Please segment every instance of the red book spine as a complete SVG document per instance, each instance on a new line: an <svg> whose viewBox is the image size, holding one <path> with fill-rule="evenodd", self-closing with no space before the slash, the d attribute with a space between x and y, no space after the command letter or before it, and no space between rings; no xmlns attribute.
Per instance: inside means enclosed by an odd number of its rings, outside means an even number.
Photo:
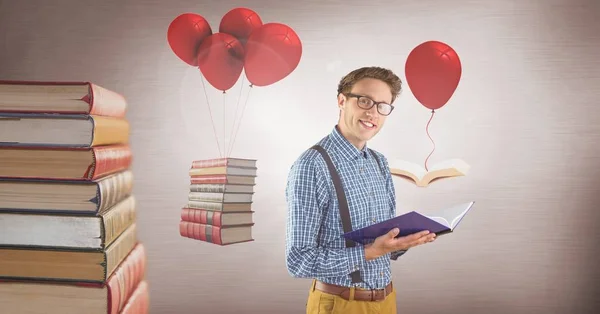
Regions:
<svg viewBox="0 0 600 314"><path fill-rule="evenodd" d="M213 167L226 166L227 164L228 159L226 158L214 158L216 159L199 160L193 161L192 164L192 169L197 168L204 168Z"/></svg>
<svg viewBox="0 0 600 314"><path fill-rule="evenodd" d="M227 183L227 179L226 175L208 175L206 176L192 176L190 179L190 183L193 184L223 184Z"/></svg>
<svg viewBox="0 0 600 314"><path fill-rule="evenodd" d="M138 243L107 281L108 291L108 308L109 310L108 314L118 314L132 294L137 286L143 279L146 267L146 253L144 245L142 243Z"/></svg>
<svg viewBox="0 0 600 314"><path fill-rule="evenodd" d="M149 313L149 294L148 285L146 281L141 281L123 308L120 314L144 314Z"/></svg>
<svg viewBox="0 0 600 314"><path fill-rule="evenodd" d="M125 169L129 168L132 162L132 153L130 147L127 145L113 145L109 146L102 146L93 148L94 162L86 172L85 175L86 179L94 180Z"/></svg>
<svg viewBox="0 0 600 314"><path fill-rule="evenodd" d="M196 223L185 221L180 221L180 235L184 237L195 239L212 243L222 245L220 227L204 224Z"/></svg>
<svg viewBox="0 0 600 314"><path fill-rule="evenodd" d="M205 224L219 227L222 226L222 213L218 211L212 211L201 209L187 208L183 208L181 212L181 220L194 223Z"/></svg>
<svg viewBox="0 0 600 314"><path fill-rule="evenodd" d="M92 83L88 83L89 89L89 95L82 99L90 104L90 114L94 115L118 117L119 118L125 118L127 103L124 97L120 94Z"/></svg>

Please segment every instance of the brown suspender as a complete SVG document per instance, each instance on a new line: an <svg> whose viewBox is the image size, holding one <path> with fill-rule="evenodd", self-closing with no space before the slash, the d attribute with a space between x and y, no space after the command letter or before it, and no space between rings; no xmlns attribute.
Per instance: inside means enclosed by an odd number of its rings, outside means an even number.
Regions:
<svg viewBox="0 0 600 314"><path fill-rule="evenodd" d="M343 189L341 180L329 155L323 147L319 145L315 145L311 148L318 151L322 156L327 164L336 192L339 204L339 208L343 229L345 233L353 230L352 228L351 221L347 199ZM362 282L360 271L356 271L350 274L353 283ZM383 173L379 159L376 155L375 152L369 149L369 150L377 162L381 172ZM349 239L345 239L346 247L355 247L356 243Z"/></svg>

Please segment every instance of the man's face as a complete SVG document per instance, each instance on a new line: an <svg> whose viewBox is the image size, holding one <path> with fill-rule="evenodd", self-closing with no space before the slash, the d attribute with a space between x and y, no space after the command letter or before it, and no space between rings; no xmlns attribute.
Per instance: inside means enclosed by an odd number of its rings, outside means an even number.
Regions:
<svg viewBox="0 0 600 314"><path fill-rule="evenodd" d="M364 108L368 103L370 99L376 103L381 102L391 104L392 96L389 86L384 81L367 78L359 81L354 85L350 93L338 95L338 105L341 110L341 115L339 124L342 132L354 145L360 148L380 131L384 124L387 117L378 112L378 105L376 104L369 109L364 109L359 106L359 101ZM357 96L364 96L362 99Z"/></svg>

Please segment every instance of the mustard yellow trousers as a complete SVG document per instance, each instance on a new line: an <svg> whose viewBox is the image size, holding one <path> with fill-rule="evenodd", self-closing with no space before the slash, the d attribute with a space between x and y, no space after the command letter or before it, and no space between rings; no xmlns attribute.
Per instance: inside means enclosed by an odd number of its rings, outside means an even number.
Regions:
<svg viewBox="0 0 600 314"><path fill-rule="evenodd" d="M309 293L306 310L306 314L390 314L397 314L396 299L396 291L394 287L391 293L382 301L367 301L347 300L339 296L325 293L314 288L316 281L313 280Z"/></svg>

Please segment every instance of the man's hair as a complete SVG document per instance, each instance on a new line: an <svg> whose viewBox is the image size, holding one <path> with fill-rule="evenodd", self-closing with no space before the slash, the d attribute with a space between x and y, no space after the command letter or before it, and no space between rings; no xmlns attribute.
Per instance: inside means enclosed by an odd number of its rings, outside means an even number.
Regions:
<svg viewBox="0 0 600 314"><path fill-rule="evenodd" d="M401 92L402 84L401 80L392 70L380 67L372 66L370 67L364 67L356 69L346 75L340 80L337 91L337 94L350 92L355 84L362 79L369 78L381 80L387 84L390 88L392 96L392 104Z"/></svg>

